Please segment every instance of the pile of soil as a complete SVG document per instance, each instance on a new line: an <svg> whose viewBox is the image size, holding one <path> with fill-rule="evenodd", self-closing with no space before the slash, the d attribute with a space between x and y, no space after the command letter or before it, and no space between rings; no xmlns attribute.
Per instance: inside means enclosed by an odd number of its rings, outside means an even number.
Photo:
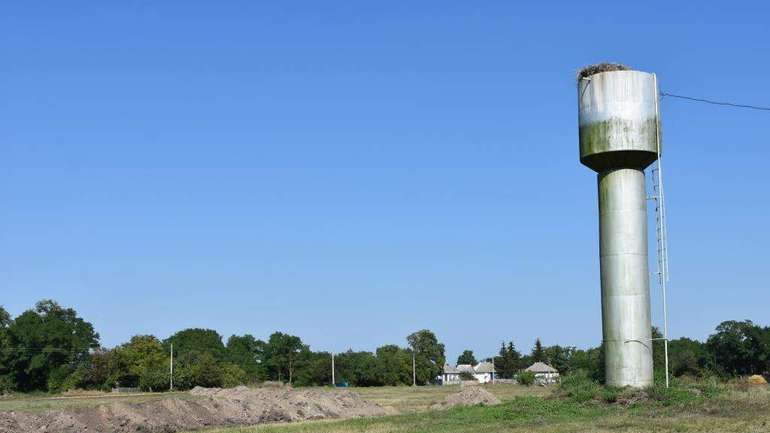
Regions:
<svg viewBox="0 0 770 433"><path fill-rule="evenodd" d="M501 404L500 400L488 391L479 386L471 386L469 387L463 387L459 392L449 395L442 401L431 406L431 409L436 410L446 409L457 406L492 405Z"/></svg>
<svg viewBox="0 0 770 433"><path fill-rule="evenodd" d="M326 390L316 389L300 390L268 388L254 389L243 387L228 389L217 389L195 388L189 393L194 397L181 398L177 397L141 403L116 403L70 411L50 411L42 413L0 412L0 433L17 433L37 431L69 433L84 432L124 433L133 432L177 432L217 426L237 426L252 425L269 422L286 422L317 419L358 417L383 415L387 412L378 405L363 400L356 393L345 390Z"/></svg>
<svg viewBox="0 0 770 433"><path fill-rule="evenodd" d="M766 380L763 376L759 375L752 375L747 378L747 383L750 385L767 385L768 382Z"/></svg>

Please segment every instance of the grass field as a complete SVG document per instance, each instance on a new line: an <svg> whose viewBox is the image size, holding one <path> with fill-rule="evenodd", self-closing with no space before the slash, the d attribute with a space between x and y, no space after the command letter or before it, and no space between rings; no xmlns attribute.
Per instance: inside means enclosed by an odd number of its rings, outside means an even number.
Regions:
<svg viewBox="0 0 770 433"><path fill-rule="evenodd" d="M405 414L365 419L355 419L340 421L322 421L240 428L214 429L207 433L423 433L445 433L476 432L491 433L514 432L729 432L770 432L770 392L766 389L747 391L728 390L714 398L697 397L680 401L675 398L669 401L643 403L627 406L590 402L581 403L570 399L549 398L543 388L526 388L514 386L502 386L492 391L505 401L499 406L457 408L446 411L424 411L428 405L445 391L438 389L424 389L394 388L358 390L368 398L386 406L402 409Z"/></svg>
<svg viewBox="0 0 770 433"><path fill-rule="evenodd" d="M365 399L376 403L384 407L389 408L400 414L404 414L427 411L429 406L444 399L447 395L460 391L460 386L433 386L429 387L380 387L358 388L352 389ZM502 385L485 386L486 390L490 391L503 401L525 396L545 396L551 394L551 388L537 387L529 387L501 384Z"/></svg>
<svg viewBox="0 0 770 433"><path fill-rule="evenodd" d="M719 392L713 395L705 387L696 393L684 394L678 389L657 399L628 405L610 404L592 399L584 402L574 396L557 395L556 388L526 387L515 385L497 385L484 387L503 401L501 405L490 407L474 407L456 408L444 411L430 411L429 406L456 391L459 387L390 387L353 389L366 399L375 402L399 414L374 418L264 425L244 428L224 428L207 430L206 433L437 433L481 432L486 433L517 432L657 432L770 432L770 388L741 389L723 386ZM164 393L120 395L89 393L66 396L23 396L0 399L0 411L16 411L37 412L51 409L72 410L114 402L145 402L173 397L189 399L197 398L186 393ZM607 391L598 390L600 396Z"/></svg>

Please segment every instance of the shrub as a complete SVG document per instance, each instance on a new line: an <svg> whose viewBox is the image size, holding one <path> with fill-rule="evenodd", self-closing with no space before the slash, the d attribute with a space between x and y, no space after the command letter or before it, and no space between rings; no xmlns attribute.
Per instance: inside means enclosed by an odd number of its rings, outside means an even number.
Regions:
<svg viewBox="0 0 770 433"><path fill-rule="evenodd" d="M561 383L559 387L561 394L577 402L585 402L593 399L599 396L601 388L599 384L591 379L584 371L578 371L562 378ZM617 399L617 392L614 392L614 397L608 394L607 397Z"/></svg>
<svg viewBox="0 0 770 433"><path fill-rule="evenodd" d="M705 377L694 384L694 387L700 391L705 398L712 398L716 397L724 392L725 388L723 384L721 384L718 378L714 376L708 376L710 377Z"/></svg>
<svg viewBox="0 0 770 433"><path fill-rule="evenodd" d="M624 391L622 388L610 387L604 387L601 391L601 397L604 402L609 403L614 403L618 401L618 399Z"/></svg>
<svg viewBox="0 0 770 433"><path fill-rule="evenodd" d="M647 389L647 392L650 398L659 402L666 406L687 404L697 399L698 397L696 393L682 385L680 382L674 379L670 381L670 385L667 389L663 380L656 380L652 386Z"/></svg>
<svg viewBox="0 0 770 433"><path fill-rule="evenodd" d="M9 375L0 375L0 396L11 393L14 389L14 383L13 378Z"/></svg>
<svg viewBox="0 0 770 433"><path fill-rule="evenodd" d="M236 365L232 363L225 363L221 365L222 373L222 383L224 387L229 388L244 384L246 382L247 376L243 369Z"/></svg>
<svg viewBox="0 0 770 433"><path fill-rule="evenodd" d="M148 369L142 373L139 379L139 388L144 391L163 391L168 389L170 385L169 378L169 373L163 368L157 367Z"/></svg>
<svg viewBox="0 0 770 433"><path fill-rule="evenodd" d="M534 373L527 371L521 371L517 376L517 380L519 384L527 386L531 386L534 382L535 381L535 377Z"/></svg>
<svg viewBox="0 0 770 433"><path fill-rule="evenodd" d="M472 374L466 371L464 371L460 373L460 378L463 380L476 380L475 376Z"/></svg>

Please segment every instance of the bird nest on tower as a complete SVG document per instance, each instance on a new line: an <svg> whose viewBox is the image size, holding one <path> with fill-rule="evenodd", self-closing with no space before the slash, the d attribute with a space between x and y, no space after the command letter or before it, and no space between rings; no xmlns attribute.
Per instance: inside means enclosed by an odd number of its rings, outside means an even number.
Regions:
<svg viewBox="0 0 770 433"><path fill-rule="evenodd" d="M599 73L613 71L619 71L632 70L628 66L618 63L597 63L599 64L590 65L583 68L577 73L577 81L583 79Z"/></svg>

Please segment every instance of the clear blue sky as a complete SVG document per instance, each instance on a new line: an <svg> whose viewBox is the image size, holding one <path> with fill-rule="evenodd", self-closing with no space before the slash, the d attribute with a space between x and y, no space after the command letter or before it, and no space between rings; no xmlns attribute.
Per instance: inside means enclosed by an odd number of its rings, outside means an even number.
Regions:
<svg viewBox="0 0 770 433"><path fill-rule="evenodd" d="M658 74L663 91L769 105L770 30L767 3L624 3L420 2L217 2L211 1L35 2L6 2L0 22L0 303L16 315L42 298L53 298L94 323L105 345L115 345L140 332L164 337L184 327L210 327L225 335L251 333L263 339L276 329L299 335L316 350L373 349L384 343L404 344L406 334L424 327L436 331L452 359L465 347L487 356L509 338L526 351L539 335L545 344L593 346L601 340L595 174L578 163L575 71L585 64L611 59ZM670 222L671 334L705 338L721 320L748 318L767 325L768 288L770 113L662 100ZM655 322L660 323L658 294L653 285Z"/></svg>

